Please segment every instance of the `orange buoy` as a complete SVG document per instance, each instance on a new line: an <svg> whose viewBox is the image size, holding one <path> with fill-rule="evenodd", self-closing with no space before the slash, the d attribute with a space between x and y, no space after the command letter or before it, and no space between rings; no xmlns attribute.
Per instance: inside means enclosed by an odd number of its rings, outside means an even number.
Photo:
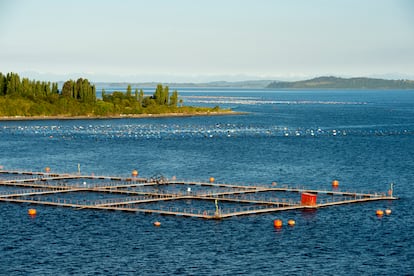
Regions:
<svg viewBox="0 0 414 276"><path fill-rule="evenodd" d="M30 209L29 208L28 213L30 216L35 216L37 213L36 209Z"/></svg>
<svg viewBox="0 0 414 276"><path fill-rule="evenodd" d="M214 177L210 177L209 179L210 183L212 183L216 180L215 179Z"/></svg>
<svg viewBox="0 0 414 276"><path fill-rule="evenodd" d="M333 187L337 188L339 185L339 181L337 180L333 180L332 183L332 187Z"/></svg>
<svg viewBox="0 0 414 276"><path fill-rule="evenodd" d="M46 173L49 173L50 171L50 167L46 167L45 170Z"/></svg>
<svg viewBox="0 0 414 276"><path fill-rule="evenodd" d="M283 224L282 220L278 219L277 219L273 221L274 227L276 228L280 228L284 225Z"/></svg>
<svg viewBox="0 0 414 276"><path fill-rule="evenodd" d="M389 209L386 209L385 212L386 215L389 215L393 212Z"/></svg>
<svg viewBox="0 0 414 276"><path fill-rule="evenodd" d="M153 225L158 227L162 225L161 224L159 221L155 221L153 224Z"/></svg>
<svg viewBox="0 0 414 276"><path fill-rule="evenodd" d="M138 171L137 170L133 170L132 172L132 176L135 177L139 176L138 175Z"/></svg>
<svg viewBox="0 0 414 276"><path fill-rule="evenodd" d="M376 211L376 215L379 216L383 216L384 212L384 211L379 209L377 210Z"/></svg>
<svg viewBox="0 0 414 276"><path fill-rule="evenodd" d="M288 225L290 226L294 226L295 224L295 220L291 219L289 220L288 221Z"/></svg>

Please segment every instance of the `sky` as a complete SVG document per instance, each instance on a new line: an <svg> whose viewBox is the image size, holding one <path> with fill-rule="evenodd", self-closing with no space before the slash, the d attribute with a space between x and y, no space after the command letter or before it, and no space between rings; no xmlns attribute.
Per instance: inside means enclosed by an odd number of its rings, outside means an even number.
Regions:
<svg viewBox="0 0 414 276"><path fill-rule="evenodd" d="M68 78L85 77L92 81L112 81L139 82L147 81L176 82L234 81L257 79L284 80L296 80L328 75L347 77L359 76L414 79L414 1L408 0L204 0L72 0L68 1L44 0L0 0L0 73L15 72L27 77L55 81L64 80Z"/></svg>

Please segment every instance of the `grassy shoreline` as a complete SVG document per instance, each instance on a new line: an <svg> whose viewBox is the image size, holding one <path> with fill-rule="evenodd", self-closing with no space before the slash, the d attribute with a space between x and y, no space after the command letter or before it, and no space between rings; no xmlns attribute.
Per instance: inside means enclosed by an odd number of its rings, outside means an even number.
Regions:
<svg viewBox="0 0 414 276"><path fill-rule="evenodd" d="M141 118L167 118L182 117L205 116L214 116L237 115L241 115L248 114L245 112L240 112L230 111L225 111L203 112L181 113L171 113L149 114L124 114L104 116L89 115L77 116L67 116L63 115L53 116L0 116L0 121L14 121L49 120L99 120L110 119Z"/></svg>

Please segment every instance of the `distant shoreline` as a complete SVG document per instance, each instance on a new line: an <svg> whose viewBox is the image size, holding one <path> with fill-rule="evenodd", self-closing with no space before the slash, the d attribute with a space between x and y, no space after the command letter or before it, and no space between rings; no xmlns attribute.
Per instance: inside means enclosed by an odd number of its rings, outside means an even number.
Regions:
<svg viewBox="0 0 414 276"><path fill-rule="evenodd" d="M369 78L362 77L356 78L343 78L331 76L325 76L323 77L319 77L307 80L290 82L281 81L277 81L273 82L266 86L266 88L275 89L352 89L365 90L369 89L382 90L391 90L398 89L409 90L414 89L414 80L392 80Z"/></svg>
<svg viewBox="0 0 414 276"><path fill-rule="evenodd" d="M108 116L86 116L88 115L80 116L66 116L62 115L58 116L1 116L0 121L24 121L47 120L95 120L118 119L125 119L156 118L168 118L183 117L206 116L214 116L237 115L244 115L248 113L244 112L223 111L216 112L207 112L185 113L174 113L152 114L124 114Z"/></svg>

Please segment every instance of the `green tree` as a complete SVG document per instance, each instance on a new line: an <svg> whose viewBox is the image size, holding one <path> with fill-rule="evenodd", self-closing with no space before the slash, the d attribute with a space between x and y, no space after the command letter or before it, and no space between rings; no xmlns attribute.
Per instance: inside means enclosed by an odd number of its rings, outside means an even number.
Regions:
<svg viewBox="0 0 414 276"><path fill-rule="evenodd" d="M161 102L161 105L168 105L169 99L169 88L167 85L163 90Z"/></svg>
<svg viewBox="0 0 414 276"><path fill-rule="evenodd" d="M144 97L142 103L142 107L147 108L151 106L156 105L156 103L155 99L154 99L151 97Z"/></svg>
<svg viewBox="0 0 414 276"><path fill-rule="evenodd" d="M132 89L130 83L127 87L126 94L127 98L133 97L132 96Z"/></svg>
<svg viewBox="0 0 414 276"><path fill-rule="evenodd" d="M101 116L110 115L114 113L114 107L112 103L101 101L97 101L95 110L95 114Z"/></svg>
<svg viewBox="0 0 414 276"><path fill-rule="evenodd" d="M51 93L54 94L58 94L59 93L58 84L56 83L52 83L52 89Z"/></svg>
<svg viewBox="0 0 414 276"><path fill-rule="evenodd" d="M67 80L63 85L61 95L64 97L68 98L72 98L73 96L74 82L71 80Z"/></svg>
<svg viewBox="0 0 414 276"><path fill-rule="evenodd" d="M143 98L144 100L144 92L141 88L140 90L138 100L142 105Z"/></svg>
<svg viewBox="0 0 414 276"><path fill-rule="evenodd" d="M162 84L158 84L154 93L152 97L154 99L157 104L161 104L162 100L163 88Z"/></svg>
<svg viewBox="0 0 414 276"><path fill-rule="evenodd" d="M23 78L21 84L21 88L22 92L21 96L26 97L31 97L29 98L33 99L33 93L32 84L28 78Z"/></svg>
<svg viewBox="0 0 414 276"><path fill-rule="evenodd" d="M94 103L96 100L96 90L95 86L90 84L90 82L86 79L79 78L75 83L73 80L69 80L64 83L61 94L63 97L70 98L86 103Z"/></svg>
<svg viewBox="0 0 414 276"><path fill-rule="evenodd" d="M152 97L158 105L168 105L169 97L169 88L167 85L165 88L161 85L163 84L158 84L154 93Z"/></svg>
<svg viewBox="0 0 414 276"><path fill-rule="evenodd" d="M6 94L7 86L6 76L1 73L0 74L0 96L1 96Z"/></svg>
<svg viewBox="0 0 414 276"><path fill-rule="evenodd" d="M106 92L104 88L102 88L102 93L101 91L102 96L102 100L105 101L109 100L108 99L108 95L107 97Z"/></svg>
<svg viewBox="0 0 414 276"><path fill-rule="evenodd" d="M169 105L175 107L177 107L178 99L178 94L177 90L176 91L175 89L170 97Z"/></svg>
<svg viewBox="0 0 414 276"><path fill-rule="evenodd" d="M138 89L136 88L134 92L134 96L136 100L137 101L138 101L139 95Z"/></svg>
<svg viewBox="0 0 414 276"><path fill-rule="evenodd" d="M20 93L20 78L18 74L12 73L8 73L6 78L7 80L7 84L6 93L4 94L12 96L13 95L19 95Z"/></svg>

